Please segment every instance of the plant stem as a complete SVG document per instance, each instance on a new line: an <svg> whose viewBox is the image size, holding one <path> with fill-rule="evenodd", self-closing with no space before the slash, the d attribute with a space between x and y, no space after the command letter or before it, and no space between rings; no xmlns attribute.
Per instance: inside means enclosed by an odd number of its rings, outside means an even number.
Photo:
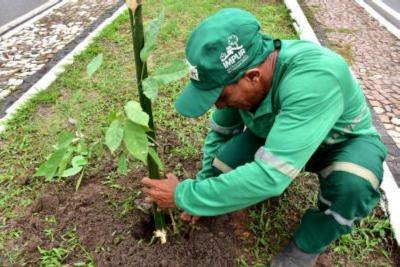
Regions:
<svg viewBox="0 0 400 267"><path fill-rule="evenodd" d="M128 9L129 13L131 28L136 69L136 77L138 86L139 94L139 98L142 108L149 116L149 126L150 130L148 134L150 140L156 140L155 129L153 118L152 111L151 101L144 95L142 85L142 81L148 76L147 69L147 64L141 60L140 56L140 52L144 45L144 37L142 15L142 6L140 2L136 9L134 15L131 9ZM155 204L153 206L153 211L155 223L155 228L158 230L165 229L165 223L164 214L159 210ZM149 156L147 158L149 177L153 178L160 179L160 176L158 166L154 160Z"/></svg>

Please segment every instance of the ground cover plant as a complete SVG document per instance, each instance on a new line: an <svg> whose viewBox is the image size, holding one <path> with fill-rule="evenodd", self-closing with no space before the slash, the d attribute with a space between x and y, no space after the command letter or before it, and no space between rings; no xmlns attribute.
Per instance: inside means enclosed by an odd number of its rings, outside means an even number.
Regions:
<svg viewBox="0 0 400 267"><path fill-rule="evenodd" d="M66 71L47 91L42 92L16 115L0 138L0 262L7 266L41 265L104 266L264 266L270 259L290 238L306 208L315 204L318 188L317 179L312 175L304 175L295 180L283 196L269 200L241 214L236 213L214 218L206 218L194 226L184 224L177 219L179 213L174 214L175 229L168 229L170 236L168 245L150 244L154 223L150 211L143 207L139 181L148 172L139 160L128 160L121 171L120 157L112 154L105 144L104 138L108 128L129 101L139 101L137 89L128 13L126 12L102 32L96 40ZM144 3L144 21L148 22L165 10L165 24L159 35L159 46L148 59L149 73L156 76L158 67L184 58L184 45L190 31L204 18L222 7L235 6L254 12L261 22L264 31L280 38L296 38L289 16L283 4L276 1L223 1L199 0L187 5L187 1L161 1L149 0ZM193 177L200 166L201 146L207 130L207 115L197 119L184 119L173 110L173 100L188 80L184 80L160 87L158 100L154 102L153 113L157 126L158 151L167 171L172 171L181 178ZM374 214L362 221L357 231L340 239L321 256L318 266L394 266L394 242L390 232L387 219L378 208ZM63 178L55 175L48 181L43 177L33 177L39 167L54 150L63 131L74 133L78 130L90 148L90 152L79 189L76 185L81 173ZM101 53L104 61L91 77L87 72L87 65ZM75 151L65 170L74 167L71 159L80 154ZM55 174L63 173L57 168Z"/></svg>

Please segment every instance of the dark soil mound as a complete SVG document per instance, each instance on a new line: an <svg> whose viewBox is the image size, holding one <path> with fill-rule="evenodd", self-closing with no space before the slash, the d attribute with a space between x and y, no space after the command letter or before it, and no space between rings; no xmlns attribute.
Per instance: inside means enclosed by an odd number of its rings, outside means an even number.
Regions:
<svg viewBox="0 0 400 267"><path fill-rule="evenodd" d="M240 253L241 242L235 232L238 226L230 215L205 219L196 227L184 225L179 234L168 233L168 243L163 245L158 242L152 245L148 245L149 239L152 235L153 227L151 215L137 209L133 209L124 216L121 216L121 203L139 189L136 178L119 178L118 183L124 185L124 189L115 189L107 185L102 185L103 177L95 177L86 180L79 190L75 192L73 183L55 184L49 186L46 193L32 205L28 215L14 222L16 226L23 229L23 254L28 260L30 264L38 264L40 256L37 249L38 246L48 249L59 246L60 238L49 239L44 233L49 226L49 216L55 215L56 221L56 234L60 235L76 224L76 232L80 243L93 257L98 266L235 266L235 260ZM65 262L72 263L79 258L71 252ZM137 172L127 176L132 177L143 177L143 172Z"/></svg>

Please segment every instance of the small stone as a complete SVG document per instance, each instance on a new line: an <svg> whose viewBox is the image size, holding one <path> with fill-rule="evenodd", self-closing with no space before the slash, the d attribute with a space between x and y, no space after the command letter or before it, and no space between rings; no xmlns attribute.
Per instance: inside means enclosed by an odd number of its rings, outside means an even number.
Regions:
<svg viewBox="0 0 400 267"><path fill-rule="evenodd" d="M0 100L8 96L11 92L10 90L4 90L0 91Z"/></svg>
<svg viewBox="0 0 400 267"><path fill-rule="evenodd" d="M70 123L72 125L76 125L77 121L73 118L68 118L68 123Z"/></svg>
<svg viewBox="0 0 400 267"><path fill-rule="evenodd" d="M382 104L378 101L372 100L368 101L370 102L371 106L376 107L380 107L381 105Z"/></svg>
<svg viewBox="0 0 400 267"><path fill-rule="evenodd" d="M222 238L226 236L225 232L221 232L223 231L219 232L218 233L218 237L221 237Z"/></svg>
<svg viewBox="0 0 400 267"><path fill-rule="evenodd" d="M389 130L394 128L394 125L388 123L384 123L384 125L385 129Z"/></svg>
<svg viewBox="0 0 400 267"><path fill-rule="evenodd" d="M378 116L381 122L385 123L389 123L390 121L388 116L383 114L379 115Z"/></svg>
<svg viewBox="0 0 400 267"><path fill-rule="evenodd" d="M384 111L384 109L380 107L373 107L373 108L375 112L375 113L380 114L382 114Z"/></svg>
<svg viewBox="0 0 400 267"><path fill-rule="evenodd" d="M388 130L388 134L393 137L400 138L400 132L397 132L393 130Z"/></svg>
<svg viewBox="0 0 400 267"><path fill-rule="evenodd" d="M22 84L23 82L23 80L21 79L10 79L8 83L9 86L18 86Z"/></svg>
<svg viewBox="0 0 400 267"><path fill-rule="evenodd" d="M398 118L392 118L391 121L392 123L398 126L400 126L400 119Z"/></svg>

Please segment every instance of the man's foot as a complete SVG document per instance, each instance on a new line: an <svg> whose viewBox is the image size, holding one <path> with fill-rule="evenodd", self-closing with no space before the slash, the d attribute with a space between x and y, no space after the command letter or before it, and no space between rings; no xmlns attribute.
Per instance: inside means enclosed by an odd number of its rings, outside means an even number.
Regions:
<svg viewBox="0 0 400 267"><path fill-rule="evenodd" d="M274 257L271 262L271 267L313 267L315 264L319 254L309 254L302 251L293 243L295 242L290 242L285 248Z"/></svg>

